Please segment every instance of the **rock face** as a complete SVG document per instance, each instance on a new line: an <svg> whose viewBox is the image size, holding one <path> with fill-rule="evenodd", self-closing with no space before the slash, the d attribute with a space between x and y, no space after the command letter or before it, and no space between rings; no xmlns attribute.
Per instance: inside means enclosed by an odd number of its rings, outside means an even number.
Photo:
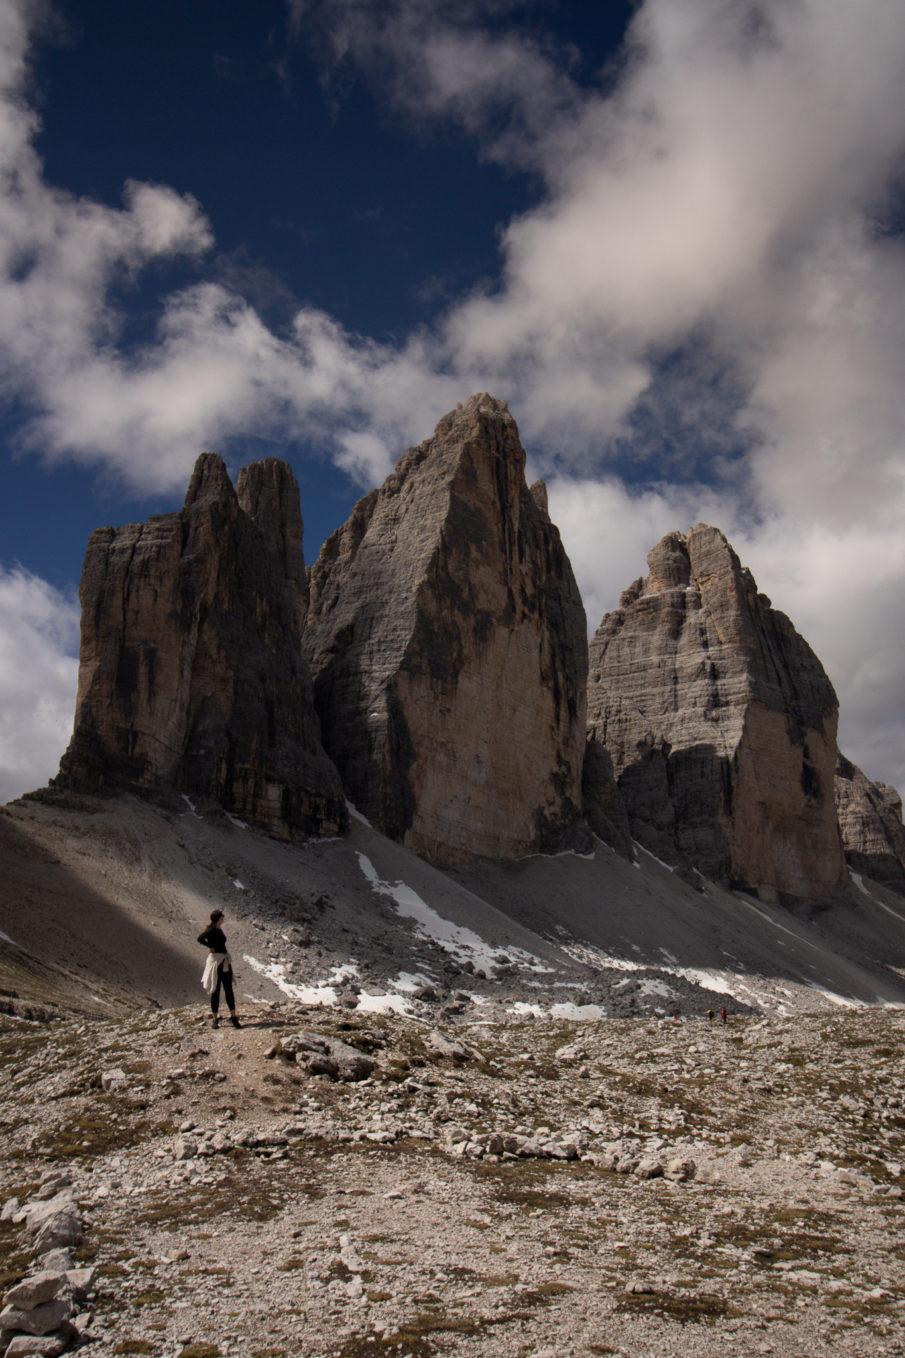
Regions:
<svg viewBox="0 0 905 1358"><path fill-rule="evenodd" d="M476 856L507 858L554 847L580 815L580 779L584 736L587 652L584 609L557 530L550 522L543 485L528 490L524 477L525 455L506 404L479 393L440 421L433 437L405 454L383 486L360 500L347 524L330 538L310 574L310 603L305 640L327 750L340 769L350 800L380 829L425 856L445 863Z"/></svg>
<svg viewBox="0 0 905 1358"><path fill-rule="evenodd" d="M635 836L649 850L671 862L688 862L707 876L759 893L764 898L825 898L844 883L845 867L833 796L837 713L836 696L817 658L786 617L772 608L719 530L701 524L686 535L670 533L649 553L649 577L637 580L622 596L619 609L605 616L590 647L589 738L608 750Z"/></svg>
<svg viewBox="0 0 905 1358"><path fill-rule="evenodd" d="M902 802L895 788L871 782L860 769L840 754L836 764L835 795L839 823L846 859L853 870L869 877L898 892L905 892L905 827L902 820Z"/></svg>
<svg viewBox="0 0 905 1358"><path fill-rule="evenodd" d="M339 776L321 747L309 675L300 650L307 600L298 489L289 465L271 458L242 470L235 491L219 456L204 453L197 462L183 509L139 524L96 530L89 541L80 589L82 629L75 729L56 784L84 790L118 787L137 790L168 789L212 797L236 815L283 837L338 832L347 822Z"/></svg>

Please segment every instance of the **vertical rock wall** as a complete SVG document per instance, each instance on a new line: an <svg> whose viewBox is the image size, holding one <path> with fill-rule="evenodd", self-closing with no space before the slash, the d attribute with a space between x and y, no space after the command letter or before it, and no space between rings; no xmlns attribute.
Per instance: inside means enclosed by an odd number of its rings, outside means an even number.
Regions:
<svg viewBox="0 0 905 1358"><path fill-rule="evenodd" d="M855 872L866 875L897 892L905 892L905 827L902 820L902 801L895 789L886 785L871 782L860 769L840 754L836 766L835 791L837 811L846 859Z"/></svg>
<svg viewBox="0 0 905 1358"><path fill-rule="evenodd" d="M405 454L383 486L360 501L346 525L327 542L310 573L311 596L305 640L325 742L354 804L382 830L433 860L451 862L471 856L512 857L557 845L580 815L580 782L585 719L586 639L584 610L558 532L549 519L542 485L528 490L516 424L504 403L479 393L440 421L433 437Z"/></svg>
<svg viewBox="0 0 905 1358"><path fill-rule="evenodd" d="M763 897L823 898L841 887L845 868L833 797L837 712L836 696L817 658L785 616L772 608L719 530L701 524L686 535L669 534L649 553L649 575L623 594L619 609L605 616L590 647L589 738L608 750L636 839L667 860L688 862L706 875L757 892Z"/></svg>
<svg viewBox="0 0 905 1358"><path fill-rule="evenodd" d="M176 790L214 798L230 811L283 837L336 832L347 823L339 776L321 747L308 672L300 650L308 599L298 489L289 465L271 458L244 469L234 492L221 458L204 453L195 467L183 510L138 524L97 530L89 541L80 589L82 624L79 683L74 736L61 764L57 784L90 790L112 787Z"/></svg>

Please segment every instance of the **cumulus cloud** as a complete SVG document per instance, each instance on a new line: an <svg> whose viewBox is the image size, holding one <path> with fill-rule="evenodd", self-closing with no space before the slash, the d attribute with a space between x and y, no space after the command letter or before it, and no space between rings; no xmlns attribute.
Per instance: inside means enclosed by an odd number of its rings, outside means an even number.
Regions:
<svg viewBox="0 0 905 1358"><path fill-rule="evenodd" d="M905 154L905 25L893 0L641 0L619 61L600 80L590 79L578 56L527 25L516 0L385 0L287 0L299 41L318 41L333 69L364 71L379 94L415 123L451 119L473 140L478 154L534 173L538 200L502 230L497 283L457 300L434 325L392 346L347 333L324 312L304 308L284 334L270 329L250 304L202 272L214 235L199 203L162 185L128 184L119 210L76 198L47 184L33 149L37 120L27 101L28 26L37 9L26 0L0 0L0 347L6 390L32 407L31 440L47 452L101 464L155 490L180 484L196 452L248 432L318 440L363 485L379 480L405 446L427 435L439 415L473 390L488 389L510 401L537 470L551 477L551 503L583 585L592 626L644 565L644 553L662 532L706 519L721 525L767 591L820 653L842 698L843 744L870 775L905 785L900 674L905 670L905 562L900 544L905 498L903 404L905 245L894 210ZM161 299L159 330L138 349L123 342L124 297L142 270L175 259L199 265L195 282Z"/></svg>
<svg viewBox="0 0 905 1358"><path fill-rule="evenodd" d="M0 567L0 804L45 784L57 772L60 756L71 736L76 692L79 613L77 600L61 593L41 579L19 568L8 570Z"/></svg>

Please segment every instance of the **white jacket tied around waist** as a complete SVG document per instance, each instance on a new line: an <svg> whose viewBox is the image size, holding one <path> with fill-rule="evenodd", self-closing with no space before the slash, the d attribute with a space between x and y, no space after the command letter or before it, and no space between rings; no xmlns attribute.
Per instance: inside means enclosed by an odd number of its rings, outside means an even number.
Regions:
<svg viewBox="0 0 905 1358"><path fill-rule="evenodd" d="M222 962L225 973L231 971L231 960L228 952L211 952L208 956L201 980L203 988L212 995L218 984L218 970Z"/></svg>

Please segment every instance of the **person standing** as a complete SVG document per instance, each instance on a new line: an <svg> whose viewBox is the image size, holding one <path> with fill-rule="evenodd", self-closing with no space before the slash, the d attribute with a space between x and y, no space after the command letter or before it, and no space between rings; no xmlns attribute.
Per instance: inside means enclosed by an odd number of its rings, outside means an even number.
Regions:
<svg viewBox="0 0 905 1358"><path fill-rule="evenodd" d="M221 986L230 1012L230 1021L235 1028L241 1027L236 1011L233 984L233 976L231 960L226 945L226 937L221 926L224 916L222 910L216 909L211 912L209 925L199 936L197 941L210 949L202 978L202 984L210 996L210 1005L213 1018L212 1025L216 1030L219 1026L219 1006Z"/></svg>

